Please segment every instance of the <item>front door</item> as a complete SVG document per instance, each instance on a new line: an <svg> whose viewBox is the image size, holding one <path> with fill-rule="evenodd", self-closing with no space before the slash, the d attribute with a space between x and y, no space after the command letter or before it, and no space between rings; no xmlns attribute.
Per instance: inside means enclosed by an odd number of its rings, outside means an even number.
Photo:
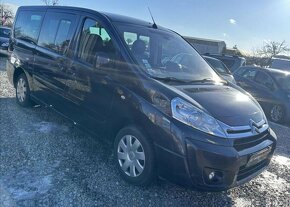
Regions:
<svg viewBox="0 0 290 207"><path fill-rule="evenodd" d="M267 73L261 71L260 70L256 76L255 81L257 84L257 89L256 87L257 93L256 98L263 107L269 107L274 104L280 104L279 99L276 97L275 92L277 90L277 86L275 84L273 80Z"/></svg>
<svg viewBox="0 0 290 207"><path fill-rule="evenodd" d="M254 68L250 68L248 69L247 69L242 73L238 79L236 79L237 83L237 85L241 87L248 92L254 97L256 98L259 95L257 89L257 82L256 84L255 79L257 72L258 71Z"/></svg>
<svg viewBox="0 0 290 207"><path fill-rule="evenodd" d="M77 53L75 59L68 70L68 78L67 82L69 99L75 104L76 108L75 115L75 119L78 123L95 132L102 133L106 124L106 119L112 103L114 83L113 82L113 77L116 73L115 63L117 59L118 55L114 42L106 27L95 18L83 17L83 22L80 33L79 42L77 46Z"/></svg>

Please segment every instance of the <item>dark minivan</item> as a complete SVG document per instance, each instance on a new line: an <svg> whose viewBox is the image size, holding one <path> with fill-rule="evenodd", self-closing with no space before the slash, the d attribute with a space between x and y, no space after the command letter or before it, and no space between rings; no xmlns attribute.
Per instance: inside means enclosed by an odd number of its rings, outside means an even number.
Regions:
<svg viewBox="0 0 290 207"><path fill-rule="evenodd" d="M11 83L16 87L16 101L23 106L29 106L31 101L49 106L78 125L95 134L100 134L108 140L112 140L116 166L125 180L136 185L146 185L157 176L182 184L208 190L221 190L230 188L248 181L263 171L269 163L276 146L276 135L271 129L260 105L249 95L237 86L222 80L190 44L174 32L158 25L127 17L85 9L69 7L28 7L19 7L14 25L10 49L12 53L7 71ZM190 64L186 67L171 61L171 58L183 52L191 55Z"/></svg>
<svg viewBox="0 0 290 207"><path fill-rule="evenodd" d="M288 124L290 121L290 72L285 71L277 69L267 68L263 68L251 66L247 66L243 67L240 67L234 74L238 85L251 94L261 105L266 113L272 121L279 123L287 122Z"/></svg>

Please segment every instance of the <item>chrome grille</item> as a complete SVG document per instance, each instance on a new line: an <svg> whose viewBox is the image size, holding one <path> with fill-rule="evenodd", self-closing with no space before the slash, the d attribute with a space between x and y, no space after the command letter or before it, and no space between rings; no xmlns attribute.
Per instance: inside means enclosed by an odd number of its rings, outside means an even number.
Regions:
<svg viewBox="0 0 290 207"><path fill-rule="evenodd" d="M258 135L266 131L269 127L268 123L264 120L264 119L257 123L252 120L249 121L249 125L243 126L236 126L232 127L220 122L220 125L224 130L228 138L238 138L254 136Z"/></svg>

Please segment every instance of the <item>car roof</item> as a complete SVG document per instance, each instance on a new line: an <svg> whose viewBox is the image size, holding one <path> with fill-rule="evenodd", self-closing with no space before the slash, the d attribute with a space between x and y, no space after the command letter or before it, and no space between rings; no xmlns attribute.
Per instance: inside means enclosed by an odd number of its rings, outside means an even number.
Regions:
<svg viewBox="0 0 290 207"><path fill-rule="evenodd" d="M267 72L272 73L279 73L281 74L290 75L290 72L284 70L272 68L265 68L257 66L243 66L238 69L243 69L243 68L247 69L251 69L251 68Z"/></svg>
<svg viewBox="0 0 290 207"><path fill-rule="evenodd" d="M236 59L245 60L245 58L240 56L234 55L223 54L213 53L205 53L204 55L217 58L223 58Z"/></svg>
<svg viewBox="0 0 290 207"><path fill-rule="evenodd" d="M202 55L204 58L213 60L217 61L222 62L222 61L216 58L210 57L211 56Z"/></svg>
<svg viewBox="0 0 290 207"><path fill-rule="evenodd" d="M271 68L266 68L266 70L267 70L271 73L278 73L288 75L290 75L290 72L288 71L283 70L279 69Z"/></svg>
<svg viewBox="0 0 290 207"><path fill-rule="evenodd" d="M74 10L78 12L87 12L93 14L97 14L106 18L113 22L117 22L129 24L139 25L142 26L151 27L154 25L150 22L149 22L135 18L122 15L105 12L98 11L90 9L78 7L64 6L22 6L18 8L22 10L28 9L26 10L32 9L36 10L38 9L42 9L47 10L45 9L64 10ZM158 29L168 30L170 29L168 29L158 26Z"/></svg>

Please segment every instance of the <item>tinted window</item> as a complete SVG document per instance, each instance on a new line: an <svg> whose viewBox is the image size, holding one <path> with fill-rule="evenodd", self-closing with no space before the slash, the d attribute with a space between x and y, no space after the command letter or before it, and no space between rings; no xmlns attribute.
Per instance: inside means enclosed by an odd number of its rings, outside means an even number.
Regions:
<svg viewBox="0 0 290 207"><path fill-rule="evenodd" d="M6 28L0 28L0 37L9 38L10 36L10 34L11 30Z"/></svg>
<svg viewBox="0 0 290 207"><path fill-rule="evenodd" d="M240 76L245 72L246 68L240 68L235 72L237 75L241 75Z"/></svg>
<svg viewBox="0 0 290 207"><path fill-rule="evenodd" d="M18 15L17 20L15 24L14 35L15 33L15 38L17 38L25 41L30 42L36 43L39 33L43 17L44 13L42 12L22 11L20 11Z"/></svg>
<svg viewBox="0 0 290 207"><path fill-rule="evenodd" d="M251 80L254 80L255 77L257 72L255 69L247 69L242 75L243 77Z"/></svg>
<svg viewBox="0 0 290 207"><path fill-rule="evenodd" d="M277 82L280 87L284 90L290 91L290 74L288 73L272 73L272 75Z"/></svg>
<svg viewBox="0 0 290 207"><path fill-rule="evenodd" d="M128 25L120 23L115 23L115 24L119 30L120 36L124 38L123 41L128 43L128 34L136 34L131 36L138 38L133 42L129 41L130 43L127 48L130 53L135 60L135 63L139 65L141 69L142 69L152 77L162 79L166 79L171 78L186 82L202 80L207 78L217 82L222 81L216 73L198 53L195 49L180 36L173 32L159 29L157 30L151 27L146 27L135 25ZM178 59L180 62L176 62ZM181 59L179 59L180 55Z"/></svg>
<svg viewBox="0 0 290 207"><path fill-rule="evenodd" d="M72 25L72 22L69 20L62 19L59 24L59 26L58 31L56 36L55 41L56 50L60 53L64 53L69 45L70 39L71 41L72 33L69 33Z"/></svg>
<svg viewBox="0 0 290 207"><path fill-rule="evenodd" d="M72 37L74 21L75 21L75 15L68 14L52 13L47 13L45 17L38 43L39 46L45 47L50 49L56 51L61 54L64 54L69 45L69 43Z"/></svg>
<svg viewBox="0 0 290 207"><path fill-rule="evenodd" d="M229 68L233 67L234 63L235 65L235 60L231 59L222 59L222 62Z"/></svg>
<svg viewBox="0 0 290 207"><path fill-rule="evenodd" d="M274 89L274 83L271 77L265 73L263 72L259 72L256 77L256 79L255 79L258 84L259 82L259 84L271 89Z"/></svg>
<svg viewBox="0 0 290 207"><path fill-rule="evenodd" d="M218 73L223 74L230 74L229 70L226 67L221 61L210 58L205 58L208 62Z"/></svg>
<svg viewBox="0 0 290 207"><path fill-rule="evenodd" d="M81 60L90 64L95 64L95 62L97 54L106 54L106 55L111 57L115 55L115 48L113 45L111 38L107 32L107 31L101 24L96 21L92 19L86 19L83 25L78 51L78 56Z"/></svg>

